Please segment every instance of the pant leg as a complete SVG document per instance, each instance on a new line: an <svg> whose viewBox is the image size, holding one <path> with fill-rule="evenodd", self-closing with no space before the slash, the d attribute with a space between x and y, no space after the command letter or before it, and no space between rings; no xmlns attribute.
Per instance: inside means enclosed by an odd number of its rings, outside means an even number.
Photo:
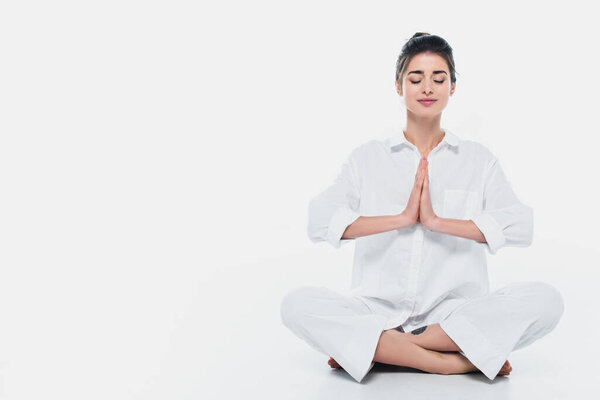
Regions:
<svg viewBox="0 0 600 400"><path fill-rule="evenodd" d="M359 384L374 365L373 358L381 334L387 321L387 317L373 313L362 301L355 297L342 295L324 287L301 286L293 289L284 296L281 306L281 316L283 324L291 330L294 334L308 343L311 347L325 355L333 357Z"/></svg>
<svg viewBox="0 0 600 400"><path fill-rule="evenodd" d="M558 323L564 311L563 295L553 286L543 282L528 281L524 282L515 282L497 290L487 296L471 300L456 309L440 322L441 329L459 346L466 357L491 380L494 379L511 352L524 347L552 331Z"/></svg>

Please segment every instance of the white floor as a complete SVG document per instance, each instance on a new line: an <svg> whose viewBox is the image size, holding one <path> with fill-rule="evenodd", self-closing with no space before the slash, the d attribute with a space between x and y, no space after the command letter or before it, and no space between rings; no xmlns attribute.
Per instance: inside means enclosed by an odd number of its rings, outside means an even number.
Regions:
<svg viewBox="0 0 600 400"><path fill-rule="evenodd" d="M409 368L377 364L359 385L343 370L332 370L327 364L327 357L315 351L285 328L280 321L279 308L281 298L290 287L302 284L329 284L343 290L349 272L344 265L351 257L351 248L337 252L324 247L241 266L217 273L210 282L203 284L195 302L173 336L169 353L163 360L160 371L137 394L140 398L219 399L258 398L307 399L396 399L400 398L423 399L441 398L456 399L565 399L590 398L596 387L596 363L599 353L596 345L598 336L598 301L594 294L598 292L598 270L592 270L596 254L590 250L572 248L558 251L555 243L538 243L535 251L520 249L504 249L503 253L489 258L492 289L512 280L541 280L557 285L565 299L565 313L556 330L531 345L515 352L509 357L513 370L510 376L489 381L482 373L444 376L426 373ZM542 246L547 246L550 264L545 260L531 261L543 252Z"/></svg>

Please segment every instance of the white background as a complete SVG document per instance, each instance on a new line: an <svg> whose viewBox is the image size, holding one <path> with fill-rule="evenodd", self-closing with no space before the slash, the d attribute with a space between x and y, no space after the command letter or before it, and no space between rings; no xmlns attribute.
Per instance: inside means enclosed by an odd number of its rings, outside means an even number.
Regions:
<svg viewBox="0 0 600 400"><path fill-rule="evenodd" d="M568 381L568 392L549 386L555 398L585 393L599 354L593 338L598 334L598 194L595 181L598 169L598 24L589 2L477 2L235 1L223 2L165 1L3 1L0 6L0 394L6 398L143 399L149 398L330 397L335 384L349 396L370 396L367 385L356 385L349 377L328 370L326 359L291 334L279 321L279 301L288 290L302 284L324 285L344 291L349 286L353 244L336 251L325 243L311 245L306 234L307 202L332 182L350 151L367 140L388 138L404 126L405 112L393 87L395 63L403 43L418 30L440 35L452 45L458 74L457 89L442 117L442 125L464 139L480 141L497 155L520 200L534 208L534 243L528 248L506 248L488 259L492 289L514 280L541 280L554 284L565 296L566 313L557 329L538 343L514 353L512 380L516 386L520 375L553 385ZM377 390L397 393L400 374Z"/></svg>

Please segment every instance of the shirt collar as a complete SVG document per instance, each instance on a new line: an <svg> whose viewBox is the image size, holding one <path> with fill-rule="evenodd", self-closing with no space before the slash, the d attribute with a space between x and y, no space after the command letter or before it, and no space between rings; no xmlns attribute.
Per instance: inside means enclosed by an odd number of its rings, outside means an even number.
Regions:
<svg viewBox="0 0 600 400"><path fill-rule="evenodd" d="M459 146L460 138L458 137L449 130L445 128L441 128L445 133L444 137L441 142L445 142L451 146ZM392 136L389 143L390 148L404 144L410 144L404 135L402 129L399 134Z"/></svg>

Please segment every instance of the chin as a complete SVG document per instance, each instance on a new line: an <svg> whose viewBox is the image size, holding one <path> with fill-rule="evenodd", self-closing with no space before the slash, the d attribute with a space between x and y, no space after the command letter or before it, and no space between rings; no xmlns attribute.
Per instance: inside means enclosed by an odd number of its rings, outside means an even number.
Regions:
<svg viewBox="0 0 600 400"><path fill-rule="evenodd" d="M418 110L420 111L416 112L414 110L408 109L408 111L418 117L422 117L426 118L427 117L433 117L439 115L442 111L444 109L440 109L436 108L437 109Z"/></svg>

